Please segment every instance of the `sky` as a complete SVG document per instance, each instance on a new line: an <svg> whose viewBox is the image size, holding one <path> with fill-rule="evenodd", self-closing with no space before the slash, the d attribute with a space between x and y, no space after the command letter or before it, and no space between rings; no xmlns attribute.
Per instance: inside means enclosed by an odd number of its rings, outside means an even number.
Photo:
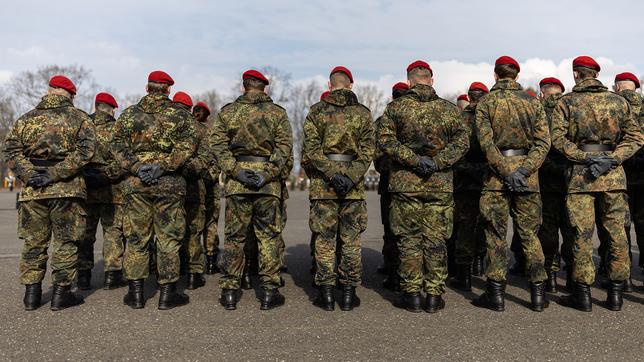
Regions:
<svg viewBox="0 0 644 362"><path fill-rule="evenodd" d="M91 69L98 83L117 91L120 95L142 93L150 70L163 69L176 80L175 90L199 93L213 88L223 93L230 93L241 73L248 68L270 65L290 74L295 82L326 78L333 65L345 65L352 70L356 84L374 84L388 93L392 84L405 79L405 67L417 58L428 61L434 71L436 90L443 95L464 92L472 81L481 81L491 86L494 59L502 55L511 55L521 63L520 83L534 87L542 77L558 76L570 91L572 84L571 60L578 55L594 56L603 68L599 78L609 85L617 72L630 71L641 77L644 70L644 48L641 44L644 1L639 0L529 1L423 0L259 1L254 0L216 1L183 0L179 1L123 0L102 1L86 0L22 0L4 5L0 17L0 85L19 72L50 64L81 64Z"/></svg>

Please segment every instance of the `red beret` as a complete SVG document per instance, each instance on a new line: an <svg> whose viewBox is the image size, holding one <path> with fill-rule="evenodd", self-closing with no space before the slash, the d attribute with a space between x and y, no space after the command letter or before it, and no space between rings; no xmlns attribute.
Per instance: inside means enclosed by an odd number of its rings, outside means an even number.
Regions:
<svg viewBox="0 0 644 362"><path fill-rule="evenodd" d="M636 87L636 88L640 88L640 82L638 78L632 73L628 72L624 72L624 73L617 74L615 78L615 82L622 81L631 81L635 83Z"/></svg>
<svg viewBox="0 0 644 362"><path fill-rule="evenodd" d="M403 82L397 82L392 88L392 90L407 90L409 89L409 85L407 83Z"/></svg>
<svg viewBox="0 0 644 362"><path fill-rule="evenodd" d="M210 109L207 104L201 101L200 101L196 103L195 108L197 107L201 107L205 109L206 110L208 114L212 114L211 113Z"/></svg>
<svg viewBox="0 0 644 362"><path fill-rule="evenodd" d="M531 96L535 98L538 98L537 94L533 91L529 89L526 92Z"/></svg>
<svg viewBox="0 0 644 362"><path fill-rule="evenodd" d="M489 93L489 90L486 85L480 82L473 82L470 86L468 90L468 91L479 90L480 90L486 93Z"/></svg>
<svg viewBox="0 0 644 362"><path fill-rule="evenodd" d="M352 84L354 82L353 77L351 71L347 68L343 66L335 66L337 67L333 68L330 74L331 75L332 75L339 72L344 73L349 79Z"/></svg>
<svg viewBox="0 0 644 362"><path fill-rule="evenodd" d="M193 107L193 102L191 98L187 93L181 91L177 92L176 92L173 98L173 102L180 103L185 105L189 107Z"/></svg>
<svg viewBox="0 0 644 362"><path fill-rule="evenodd" d="M577 67L585 67L593 69L599 72L601 69L598 63L592 58L588 56L579 56L573 60L573 69Z"/></svg>
<svg viewBox="0 0 644 362"><path fill-rule="evenodd" d="M408 73L415 68L420 67L428 69L432 74L433 76L433 72L431 68L427 62L421 60L417 60L408 65L407 70Z"/></svg>
<svg viewBox="0 0 644 362"><path fill-rule="evenodd" d="M49 82L49 86L55 88L61 88L74 95L76 94L76 88L72 81L68 78L64 76L60 75L56 75L51 78Z"/></svg>
<svg viewBox="0 0 644 362"><path fill-rule="evenodd" d="M95 99L95 103L104 103L111 106L115 108L118 108L118 104L113 96L107 93L103 92L97 94Z"/></svg>
<svg viewBox="0 0 644 362"><path fill-rule="evenodd" d="M495 65L510 65L516 68L517 71L520 71L520 66L518 62L513 58L509 56L501 56L496 60Z"/></svg>
<svg viewBox="0 0 644 362"><path fill-rule="evenodd" d="M548 77L543 79L542 79L539 84L540 87L542 87L546 85L553 85L551 84L558 85L561 89L563 93L565 90L565 88L563 84L559 79L552 77Z"/></svg>
<svg viewBox="0 0 644 362"><path fill-rule="evenodd" d="M320 101L324 100L330 93L330 91L325 91L321 94L320 98Z"/></svg>
<svg viewBox="0 0 644 362"><path fill-rule="evenodd" d="M457 101L459 101L463 100L469 102L469 98L467 94L462 94L457 97Z"/></svg>
<svg viewBox="0 0 644 362"><path fill-rule="evenodd" d="M269 85L269 80L260 72L256 70L246 70L242 75L243 80L247 79L252 78L259 80L265 84L265 85Z"/></svg>
<svg viewBox="0 0 644 362"><path fill-rule="evenodd" d="M174 81L170 75L162 71L158 70L150 73L148 77L148 82L158 83L162 84L166 84L171 86L174 85Z"/></svg>

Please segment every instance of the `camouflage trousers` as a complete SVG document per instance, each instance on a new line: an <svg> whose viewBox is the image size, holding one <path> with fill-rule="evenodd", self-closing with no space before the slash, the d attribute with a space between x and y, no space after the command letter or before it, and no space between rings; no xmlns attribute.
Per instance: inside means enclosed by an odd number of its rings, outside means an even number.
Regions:
<svg viewBox="0 0 644 362"><path fill-rule="evenodd" d="M526 276L530 282L541 282L547 278L544 267L544 257L540 241L537 236L542 218L542 206L540 194L536 192L520 193L522 194L496 191L483 191L480 201L480 211L485 227L485 232L487 252L487 262L486 275L488 279L500 282L505 281L508 269L507 243L506 239L507 233L508 217L511 216L516 226L516 233L520 239L523 252L526 258Z"/></svg>
<svg viewBox="0 0 644 362"><path fill-rule="evenodd" d="M628 185L628 197L630 214L635 231L637 246L638 244L639 256L638 265L644 269L644 195L644 185ZM628 236L630 237L630 220L628 220L629 227L626 231Z"/></svg>
<svg viewBox="0 0 644 362"><path fill-rule="evenodd" d="M184 204L186 223L185 234L180 251L181 260L188 273L198 273L200 274L204 272L205 258L204 249L201 243L201 238L204 232L205 220L205 205L198 202L187 202Z"/></svg>
<svg viewBox="0 0 644 362"><path fill-rule="evenodd" d="M180 266L179 250L185 233L185 212L183 206L184 199L178 195L154 195L141 193L127 195L125 202L124 230L127 241L124 260L124 270L126 278L130 280L146 279L149 274L150 252L150 244L156 240L156 258L159 284L175 283L179 278Z"/></svg>
<svg viewBox="0 0 644 362"><path fill-rule="evenodd" d="M351 200L317 199L311 201L310 208L309 225L313 234L316 266L315 283L319 286L336 284L336 247L339 242L341 249L339 263L337 267L337 274L340 285L357 286L361 284L362 265L360 236L367 226L367 209L365 200Z"/></svg>
<svg viewBox="0 0 644 362"><path fill-rule="evenodd" d="M279 252L281 225L280 199L274 196L248 194L250 195L231 195L226 198L225 213L225 237L224 248L220 262L223 274L219 282L221 289L239 289L245 264L245 258L244 246L250 234L255 233L259 247L259 275L262 288L267 289L277 289L280 285L280 269L281 265Z"/></svg>
<svg viewBox="0 0 644 362"><path fill-rule="evenodd" d="M570 222L574 232L573 267L573 279L578 282L590 285L594 283L595 275L595 269L593 259L593 237L596 215L602 224L606 231L609 244L607 263L608 275L611 280L620 281L627 279L630 274L630 261L628 253L628 244L624 227L627 208L626 194L622 191L613 191L609 192L581 193L568 194L566 198L566 207Z"/></svg>
<svg viewBox="0 0 644 362"><path fill-rule="evenodd" d="M572 250L573 252L574 236L573 231L569 224L566 212L566 193L545 192L541 193L542 205L542 223L538 235L542 248L545 259L544 266L547 272L558 272L561 268L561 259L563 258L567 268L571 268L573 261ZM561 250L559 246L559 238L560 232L562 237Z"/></svg>
<svg viewBox="0 0 644 362"><path fill-rule="evenodd" d="M203 242L206 255L215 256L219 253L219 245L218 224L220 208L220 199L219 188L215 187L212 195L208 194L205 201L205 226L203 232Z"/></svg>
<svg viewBox="0 0 644 362"><path fill-rule="evenodd" d="M94 246L96 239L96 233L100 221L103 231L103 249L104 271L118 271L122 270L123 258L125 247L125 239L123 229L123 206L119 204L103 203L99 204L86 204L87 218L87 222L84 237L79 248L78 265L78 270L92 270L94 266Z"/></svg>
<svg viewBox="0 0 644 362"><path fill-rule="evenodd" d="M408 293L419 292L423 289L427 294L440 295L445 294L445 283L448 276L447 265L447 252L446 241L452 235L454 206L453 193L421 193L417 194L397 193L393 194L390 217L392 229L398 240L398 247L400 254L400 264L399 268L400 286L403 291Z"/></svg>
<svg viewBox="0 0 644 362"><path fill-rule="evenodd" d="M64 286L71 285L76 276L78 255L78 249L84 234L86 219L86 213L83 200L74 198L55 198L20 202L18 213L18 237L23 240L24 244L19 267L21 283L26 285L42 282L46 272L48 256L47 251L50 245L53 250L51 263L53 284Z"/></svg>
<svg viewBox="0 0 644 362"><path fill-rule="evenodd" d="M397 242L397 239L391 228L390 217L390 211L392 200L392 194L388 192L383 192L380 196L380 203L381 219L384 229L382 253L383 257L384 266L386 269L397 270L400 263L400 259Z"/></svg>
<svg viewBox="0 0 644 362"><path fill-rule="evenodd" d="M257 238L254 233L249 233L248 237L245 243L244 248L246 263L245 268L250 268L250 272L257 272L258 268L258 256L259 250ZM286 212L286 205L285 200L281 200L281 204L280 211L282 216L281 219L281 227L278 244L279 256L281 267L285 266L285 243L283 237L283 231L285 227L287 215Z"/></svg>
<svg viewBox="0 0 644 362"><path fill-rule="evenodd" d="M458 265L471 265L475 256L480 255L485 255L486 250L485 243L485 238L482 221L480 215L480 209L479 204L481 192L477 191L463 191L454 193L454 201L455 205L454 212L454 229L456 233L451 237L455 239L455 263Z"/></svg>

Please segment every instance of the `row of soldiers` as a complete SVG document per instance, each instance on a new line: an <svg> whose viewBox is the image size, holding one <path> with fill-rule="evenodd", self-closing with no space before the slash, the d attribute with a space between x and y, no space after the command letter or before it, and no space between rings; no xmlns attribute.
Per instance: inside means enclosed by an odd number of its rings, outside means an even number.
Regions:
<svg viewBox="0 0 644 362"><path fill-rule="evenodd" d="M542 221L542 184L550 184L562 177L566 191L559 190L558 205L566 204L566 214L555 227L568 223L574 245L570 262L573 293L564 302L583 311L591 309L589 285L593 283L592 234L596 215L607 235L606 268L610 280L607 298L609 309L620 310L624 282L630 274L626 234L626 181L621 164L632 156L644 142L634 111L624 98L609 91L596 79L601 67L590 57L577 57L572 64L576 85L571 94L555 96L546 91L561 82L541 82L547 107L516 83L521 66L512 57L503 56L495 61L495 86L489 91L482 83L474 83L469 91L472 102L463 112L437 95L433 87L434 75L428 63L418 60L407 67L408 82L394 87L394 99L376 123L352 90L353 76L347 67L334 67L329 76L329 94L312 106L305 121L302 166L310 179L310 218L315 279L319 292L314 304L328 311L336 308L336 288L340 290L339 308L348 311L361 304L355 289L361 282L360 236L368 224L363 177L373 159L383 176L382 208L387 220L385 230L385 268L388 272L387 285L403 291L399 304L408 311L433 313L443 308L448 269L448 254L455 254L456 286L470 290L472 264L481 270L481 230L485 237L487 289L473 304L499 311L503 310L507 267L506 238L508 215L513 217L518 242L525 256L525 272L530 283L532 310L541 311L548 305L545 293L556 255L546 260L539 237ZM7 138L5 152L11 168L24 183L19 212L19 236L26 241L20 265L26 310L40 307L49 238L55 249L52 262L54 291L50 307L55 311L84 302L81 297L69 289L79 268L79 287L91 276L90 249L94 232L97 218L122 230L125 248L107 245L106 258L106 287L122 285L117 258L123 252L123 271L129 288L123 302L133 308L144 308L143 285L149 273L151 249L156 257L155 270L160 289L159 309L168 309L189 303L188 296L176 290L182 264L188 271L188 289L203 285L204 262L212 271L215 246L205 253L211 258L205 263L199 236L205 225L209 186L211 199L216 193L216 180L223 174L226 195L225 244L218 262L222 270L220 303L228 310L237 309L247 258L245 246L251 238L259 245L260 309L271 309L286 303L278 288L282 285L286 189L285 182L293 163L291 130L286 112L267 95L268 78L251 69L242 75L244 94L221 109L209 130L203 125L209 109L198 104L190 114L191 100L182 92L168 99L174 80L164 71L149 74L146 97L113 120L115 101L106 95L97 96L96 113L90 118L71 104L76 88L68 78L53 76L48 93L34 110L19 118ZM100 189L112 194L112 202L93 202L87 194ZM546 174L544 160L557 169L557 177ZM449 238L455 240L455 253L448 253ZM101 121L112 124L101 132Z"/></svg>

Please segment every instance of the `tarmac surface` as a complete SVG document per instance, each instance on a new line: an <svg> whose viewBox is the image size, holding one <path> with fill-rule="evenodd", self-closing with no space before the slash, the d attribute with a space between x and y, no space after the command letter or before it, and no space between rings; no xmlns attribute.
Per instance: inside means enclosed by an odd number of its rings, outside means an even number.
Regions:
<svg viewBox="0 0 644 362"><path fill-rule="evenodd" d="M382 231L377 193L368 192L369 226L363 237L363 286L357 290L363 304L352 312L325 312L310 304L316 290L311 287L307 192L292 192L288 205L288 223L285 234L288 271L284 276L287 286L281 289L287 300L285 307L261 312L253 291L245 291L236 311L225 311L218 303L217 275L207 277L207 286L187 293L192 300L189 305L168 311L157 311L158 294L150 278L146 283L146 309L133 310L121 303L126 288L109 291L102 290L102 262L99 255L94 271L93 290L81 293L87 298L84 305L58 312L48 310L51 293L49 272L44 281L43 307L33 312L24 312L22 304L23 288L18 281L18 263L22 245L16 236L15 193L0 192L0 360L349 360L622 360L631 361L640 360L644 352L644 297L643 278L638 268L633 268L636 291L626 296L622 312L612 312L603 307L605 291L593 288L593 313L584 313L556 304L557 296L550 296L553 302L544 313L528 310L529 296L526 280L514 277L510 278L506 299L506 312L500 313L474 307L469 303L484 289L484 278L474 278L474 293L463 293L450 289L446 296L446 308L437 314L411 313L392 306L397 296L381 287L382 277L375 270L381 262ZM99 239L95 250L101 250Z"/></svg>

